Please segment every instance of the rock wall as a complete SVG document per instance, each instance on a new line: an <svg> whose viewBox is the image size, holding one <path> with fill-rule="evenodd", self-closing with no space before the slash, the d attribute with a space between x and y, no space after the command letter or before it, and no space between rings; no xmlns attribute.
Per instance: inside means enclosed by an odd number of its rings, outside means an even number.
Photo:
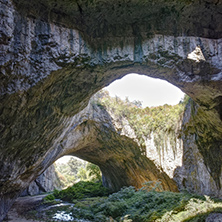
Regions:
<svg viewBox="0 0 222 222"><path fill-rule="evenodd" d="M63 151L62 155L73 155L85 160L93 163L99 166L102 172L106 186L112 190L117 191L122 187L132 185L138 188L142 187L145 181L155 181L160 180L164 189L166 190L177 191L176 183L166 175L167 174L158 169L153 162L144 155L139 144L138 144L131 138L119 133L119 129L116 126L114 121L108 112L103 108L89 102L88 106L72 119L72 126L63 139L62 145L63 147Z"/></svg>
<svg viewBox="0 0 222 222"><path fill-rule="evenodd" d="M161 180L165 189L173 189L165 185L170 182L170 178L176 181L179 190L186 190L193 193L197 193L203 195L207 195L222 198L222 190L217 180L222 178L222 174L215 176L217 169L211 170L207 164L195 138L199 136L197 130L191 131L188 127L195 127L194 120L198 121L194 111L201 108L191 100L187 103L182 119L178 115L178 129L181 135L177 140L177 147L172 147L170 143L163 149L159 151L155 145L153 136L145 138L147 161L141 150L143 149L137 139L136 134L130 125L126 117L119 118L112 109L101 108L93 97L87 107L78 115L76 115L73 124L75 127L66 135L67 139L63 144L64 148L68 153L96 163L102 169L104 177L104 184L110 188L120 189L116 184L124 185L133 185L139 187L147 180ZM30 185L26 192L30 195L36 194L42 191L50 191L58 187L58 183L54 185L59 180L55 176L54 168L50 167ZM140 176L144 177L144 181L133 176L134 179L129 182L122 174L123 182L122 184L117 176L110 178L109 174L111 174L113 166L104 162L109 162L113 164L114 158L121 162L124 161L123 167ZM137 155L138 155L145 159L140 163L144 166L140 168L140 173L130 167L133 163L134 167L140 164ZM124 156L134 151L133 158L124 157L118 152L124 152ZM112 154L107 151L103 154L97 155L97 152L101 152L101 149L107 149L112 150ZM101 140L96 142L97 149L94 144L88 145L87 137L90 137L90 143L96 140ZM151 177L145 176L152 174L148 170L157 172ZM164 177L160 176L161 172L167 173ZM103 139L107 140L104 144L100 143ZM91 130L88 130L96 125L96 129ZM117 169L121 171L120 162ZM200 119L204 122L204 115ZM220 159L220 153L218 152L218 159ZM151 167L146 167L147 162ZM134 143L133 151L131 147ZM132 159L137 162L132 163ZM147 172L143 174L143 169ZM79 136L76 137L78 131ZM139 152L136 156L135 152ZM122 172L126 173L126 169ZM214 162L218 161L216 158Z"/></svg>
<svg viewBox="0 0 222 222"><path fill-rule="evenodd" d="M0 103L0 201L0 221L2 219L16 197L34 180L58 158L65 153L63 144L73 127L73 119L87 104L90 97L97 91L110 83L114 80L132 72L148 75L152 77L165 79L180 88L198 103L212 126L207 129L211 132L210 140L206 141L201 136L201 131L196 127L202 145L197 146L218 187L220 183L221 160L217 157L221 150L222 93L221 89L222 73L222 45L221 2L216 0L211 2L207 0L195 1L178 1L174 0L142 1L133 0L128 3L120 4L110 1L93 1L87 4L84 0L77 3L58 1L56 5L52 1L0 0ZM118 166L118 162L114 162L114 166Z"/></svg>
<svg viewBox="0 0 222 222"><path fill-rule="evenodd" d="M183 150L183 140L181 139L177 139L177 142L176 147L172 147L170 143L169 142L165 148L166 149L161 150L160 153L158 151L155 145L153 138L151 136L151 139L146 139L146 151L147 157L153 161L154 161L155 165L167 173L167 174L170 178L174 178L175 170L178 167L182 166Z"/></svg>
<svg viewBox="0 0 222 222"><path fill-rule="evenodd" d="M187 189L188 191L200 194L204 194L216 197L222 198L221 179L222 179L221 164L221 148L220 136L222 132L218 132L217 124L221 124L213 119L215 118L210 118L206 112L200 106L196 104L192 101L190 101L186 108L186 110L183 121L182 128L183 132L182 136L183 142L183 151L182 166L176 169L174 177L177 182L180 189Z"/></svg>
<svg viewBox="0 0 222 222"><path fill-rule="evenodd" d="M40 176L33 181L31 183L28 187L21 195L21 196L32 195L37 195L46 192L50 192L54 190L55 189L61 189L61 183L55 169L54 165L52 165L44 171Z"/></svg>
<svg viewBox="0 0 222 222"><path fill-rule="evenodd" d="M127 117L122 116L120 119L118 116L116 116L114 111L108 107L106 107L106 109L110 116L112 120L112 124L113 124L120 135L123 135L133 139L137 143L141 150L145 150L145 154L149 159L153 161L157 168L166 173L170 178L174 178L174 172L176 168L182 166L183 150L183 140L175 137L176 139L176 143L174 148L170 143L169 137L167 143L164 148L159 150L155 145L153 132L148 136L143 135L144 142L145 148L143 148L141 144L139 142L135 132L130 125L128 120ZM177 131L179 131L174 134L178 134L181 130L182 125L182 121L178 115L177 119L178 123L178 127Z"/></svg>

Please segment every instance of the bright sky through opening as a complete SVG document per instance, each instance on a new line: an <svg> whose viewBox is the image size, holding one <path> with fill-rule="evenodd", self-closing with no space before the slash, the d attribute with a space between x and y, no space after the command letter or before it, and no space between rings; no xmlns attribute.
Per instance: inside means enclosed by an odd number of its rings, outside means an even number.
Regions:
<svg viewBox="0 0 222 222"><path fill-rule="evenodd" d="M113 82L107 87L103 89L109 91L110 96L114 97L117 96L124 100L127 96L130 101L138 100L142 102L143 107L159 106L165 104L174 105L178 104L180 100L184 97L184 93L178 88L164 80L157 79L145 76L132 73L125 76L121 79Z"/></svg>
<svg viewBox="0 0 222 222"><path fill-rule="evenodd" d="M68 155L66 155L60 158L56 161L55 162L60 164L65 163L63 164L67 164L71 157L72 157L79 160L79 161L83 161L83 160L74 156Z"/></svg>

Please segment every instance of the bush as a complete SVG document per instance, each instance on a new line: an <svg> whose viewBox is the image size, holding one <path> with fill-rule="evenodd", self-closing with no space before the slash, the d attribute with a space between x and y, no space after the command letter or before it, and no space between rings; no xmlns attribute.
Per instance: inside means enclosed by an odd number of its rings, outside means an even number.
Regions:
<svg viewBox="0 0 222 222"><path fill-rule="evenodd" d="M47 200L52 201L50 200L55 200L55 196L52 194L49 195L44 198L44 200Z"/></svg>
<svg viewBox="0 0 222 222"><path fill-rule="evenodd" d="M63 191L55 191L53 196L57 197L60 196L66 199L69 193L71 199L76 196L76 192L80 192L78 195L84 196L84 200L75 201L75 206L70 209L69 213L71 212L77 219L86 219L97 222L108 221L112 218L116 221L135 222L164 222L169 221L173 222L184 221L205 221L205 219L210 212L217 212L222 210L222 200L213 201L209 197L205 196L192 195L188 193L176 193L164 191L165 192L158 192L153 189L149 192L145 189L141 189L136 191L134 187L130 187L122 188L119 192L111 194L107 197L87 198L85 197L100 194L102 193L98 189L102 188L101 183L81 182ZM152 183L146 183L146 185L150 185ZM54 198L51 195L49 199ZM102 194L107 194L107 189L106 192Z"/></svg>
<svg viewBox="0 0 222 222"><path fill-rule="evenodd" d="M43 199L44 201L44 203L53 203L55 200L55 196L52 194L51 194L47 196Z"/></svg>
<svg viewBox="0 0 222 222"><path fill-rule="evenodd" d="M106 196L109 194L109 190L103 186L101 182L96 183L87 181L81 181L68 188L67 189L59 191L55 190L53 194L54 194L55 197L66 201L72 201L76 199L80 199L88 197Z"/></svg>
<svg viewBox="0 0 222 222"><path fill-rule="evenodd" d="M168 221L183 221L183 219L187 219L197 217L201 217L201 215L211 211L214 209L218 209L219 206L222 207L222 203L216 204L215 202L201 196L193 195L186 193L161 192L153 191L148 192L142 189L137 191L132 187L122 188L119 192L110 195L107 199L103 199L100 203L94 203L90 208L91 212L95 215L97 214L104 215L108 218L111 217L117 221L121 221L121 218L127 217L127 221L137 222L160 221L165 222L171 217L174 219Z"/></svg>

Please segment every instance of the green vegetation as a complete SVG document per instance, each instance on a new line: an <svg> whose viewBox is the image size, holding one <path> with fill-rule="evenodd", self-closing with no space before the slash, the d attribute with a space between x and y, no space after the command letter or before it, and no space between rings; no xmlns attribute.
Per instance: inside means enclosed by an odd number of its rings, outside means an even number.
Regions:
<svg viewBox="0 0 222 222"><path fill-rule="evenodd" d="M115 115L116 119L121 121L123 118L128 121L129 124L134 131L136 135L138 141L142 148L145 146L145 140L153 137L155 145L160 156L162 150L166 149L169 143L173 150L176 151L178 140L180 136L180 126L185 107L188 101L189 97L185 96L183 100L178 104L173 106L166 104L162 106L141 108L141 102L137 101L131 102L127 99L124 101L117 97L114 98L110 96L107 91L101 91L95 96L94 103L102 107Z"/></svg>
<svg viewBox="0 0 222 222"><path fill-rule="evenodd" d="M128 222L184 222L188 221L193 222L204 221L209 214L213 212L222 212L222 201L210 199L208 196L200 196L187 193L186 192L176 193L164 191L163 193L156 190L161 190L161 183L149 181L145 183L143 188L137 190L133 187L128 187L122 188L119 192L110 194L108 190L102 186L102 182L87 182L82 181L64 190L60 191L55 190L54 193L45 198L45 203L55 203L56 198L73 203L75 206L66 206L66 208L56 208L57 211L63 211L75 218L73 221L80 219L98 222L105 221ZM136 134L138 142L143 146L146 139L153 136L157 148L160 154L162 149L165 149L168 143L176 150L177 139L180 135L179 127L185 107L188 101L189 97L185 96L184 100L175 106L171 106L167 105L142 109L140 101L130 102L128 100L122 101L118 97L114 98L110 97L107 92L102 91L97 96L94 103L114 114L115 118L120 120L124 119L128 121L130 125L134 130ZM101 180L101 172L97 166L88 164L83 167L78 168L77 174L79 178L86 180L90 178L95 181ZM55 210L47 214L52 216L55 214Z"/></svg>
<svg viewBox="0 0 222 222"><path fill-rule="evenodd" d="M101 181L102 174L98 166L94 164L77 159L78 158L71 157L69 161L66 163L56 163L55 166L56 171L62 184L62 187L65 188L69 186L71 186L75 183L80 180L83 181Z"/></svg>
<svg viewBox="0 0 222 222"><path fill-rule="evenodd" d="M97 165L91 163L87 163L86 167L87 173L88 176L90 181L102 181L102 173L100 169Z"/></svg>
<svg viewBox="0 0 222 222"><path fill-rule="evenodd" d="M101 182L100 182L81 181L61 191L55 190L53 193L46 197L46 200L50 200L59 199L66 201L72 202L76 200L76 199L80 199L90 197L105 196L109 194L109 190L103 186Z"/></svg>
<svg viewBox="0 0 222 222"><path fill-rule="evenodd" d="M142 189L137 190L133 187L127 187L123 188L118 192L107 196L107 190L98 194L101 184L89 182L82 182L75 186L59 193L53 193L57 197L61 197L65 200L71 200L75 205L66 209L66 213L71 215L76 219L83 219L98 222L104 221L135 222L171 222L194 221L204 221L208 214L212 212L222 212L222 200L212 200L207 196L192 195L188 193L158 192L155 189L161 185L159 183L155 184L151 182L147 182ZM94 196L104 196L102 197L92 197ZM81 195L83 199L79 199ZM78 198L74 200L73 198Z"/></svg>
<svg viewBox="0 0 222 222"><path fill-rule="evenodd" d="M69 161L66 163L57 163L55 164L55 168L61 182L62 182L63 188L69 186L71 186L75 181L79 179L78 173L81 168L85 168L86 164L87 163L77 159L78 158L71 157Z"/></svg>

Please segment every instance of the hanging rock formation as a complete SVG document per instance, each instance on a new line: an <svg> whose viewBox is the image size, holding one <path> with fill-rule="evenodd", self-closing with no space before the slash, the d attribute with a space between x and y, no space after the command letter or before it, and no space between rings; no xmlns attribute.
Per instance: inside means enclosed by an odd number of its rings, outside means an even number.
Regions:
<svg viewBox="0 0 222 222"><path fill-rule="evenodd" d="M180 88L199 104L200 109L207 122L195 122L196 126L190 127L192 135L198 135L195 139L202 154L205 166L216 182L217 186L221 186L220 177L221 172L222 98L221 82L222 78L222 3L218 0L211 1L207 0L193 1L189 0L149 1L132 0L127 2L118 1L67 1L41 0L37 1L23 0L0 0L0 139L0 222L17 196L39 175L64 153L63 140L72 128L72 120L87 104L90 97L97 91L110 83L114 80L132 72L165 79ZM112 167L117 168L120 162L114 162ZM210 140L206 136L210 132Z"/></svg>

